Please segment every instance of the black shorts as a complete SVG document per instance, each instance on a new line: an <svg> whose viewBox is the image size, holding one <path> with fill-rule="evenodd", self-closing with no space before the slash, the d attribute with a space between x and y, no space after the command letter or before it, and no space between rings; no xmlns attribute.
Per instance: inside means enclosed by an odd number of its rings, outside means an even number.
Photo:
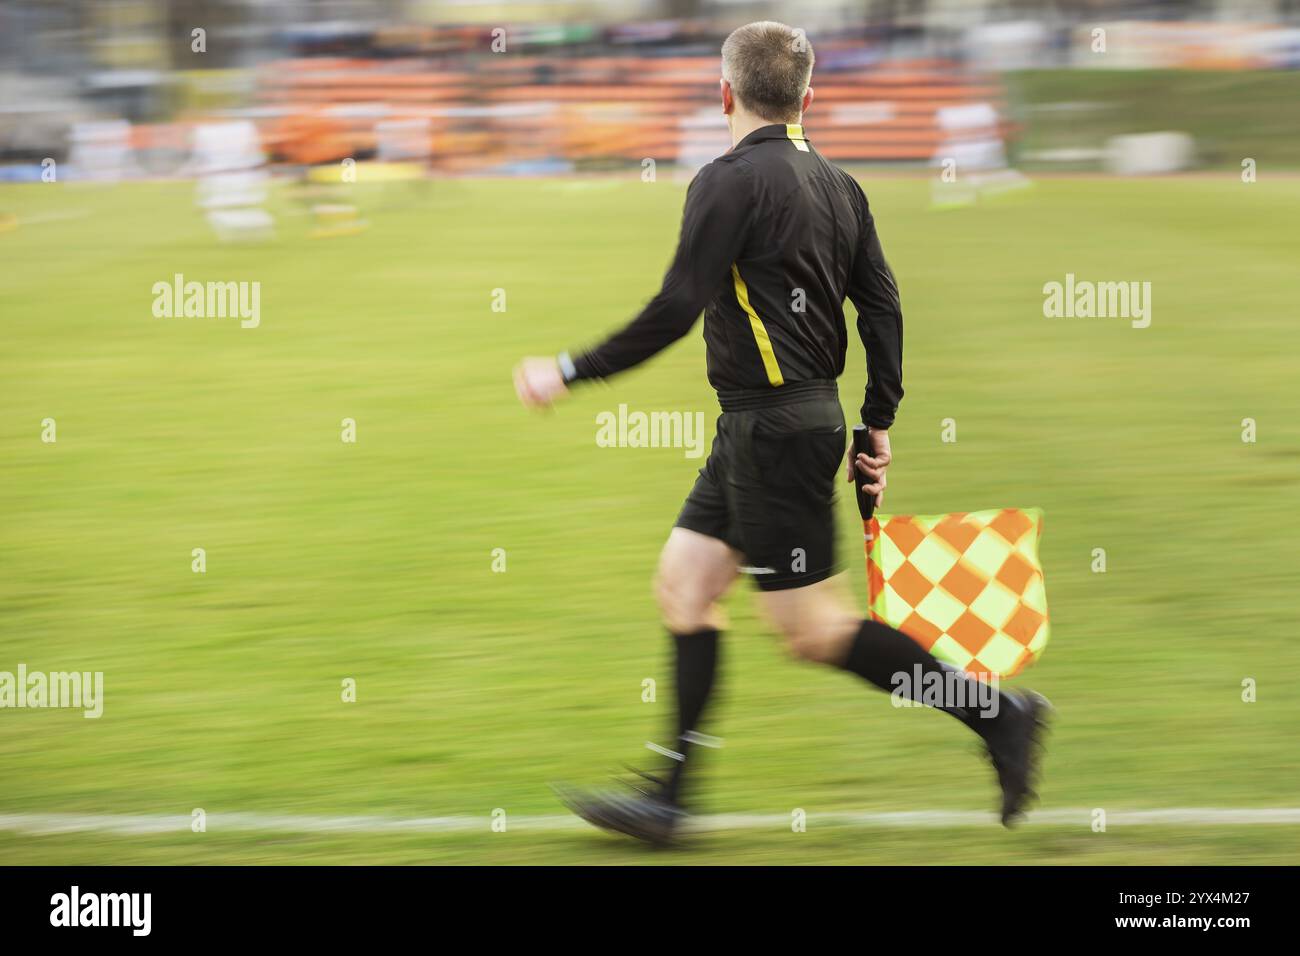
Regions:
<svg viewBox="0 0 1300 956"><path fill-rule="evenodd" d="M757 395L721 396L723 409L709 456L676 521L677 526L719 539L744 555L748 571L762 590L782 590L814 584L840 571L836 550L835 487L843 466L847 440L844 417L834 381L790 385Z"/></svg>

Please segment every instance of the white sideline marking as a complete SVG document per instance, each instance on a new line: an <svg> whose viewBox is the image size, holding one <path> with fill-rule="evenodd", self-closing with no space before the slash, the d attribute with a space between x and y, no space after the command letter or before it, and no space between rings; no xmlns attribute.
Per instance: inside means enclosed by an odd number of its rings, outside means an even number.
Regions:
<svg viewBox="0 0 1300 956"><path fill-rule="evenodd" d="M424 833L489 831L493 820L488 815L402 818L375 815L329 816L251 813L207 813L207 832L362 833ZM125 835L141 835L190 832L190 815L109 815L54 813L0 814L0 831L30 834L97 832ZM1195 827L1258 825L1300 825L1300 808L1171 808L1106 812L1107 826L1169 825ZM915 829L998 825L997 816L984 811L923 810L892 812L861 811L808 813L807 826L821 825ZM731 814L697 817L691 821L691 829L710 831L789 828L791 817L787 814ZM571 815L508 815L511 830L552 831L586 828L586 824ZM1091 827L1092 809L1045 809L1030 814L1025 824Z"/></svg>

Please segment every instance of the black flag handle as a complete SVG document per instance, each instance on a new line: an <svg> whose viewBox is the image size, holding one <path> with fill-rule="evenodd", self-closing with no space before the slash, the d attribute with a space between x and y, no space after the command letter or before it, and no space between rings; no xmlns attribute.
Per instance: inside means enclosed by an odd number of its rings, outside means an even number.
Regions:
<svg viewBox="0 0 1300 956"><path fill-rule="evenodd" d="M875 496L863 491L862 485L871 480L856 469L856 456L860 453L872 456L872 451L869 439L869 430L867 425L860 423L853 426L853 440L854 460L852 466L852 473L854 477L854 486L858 508L864 522L871 519L875 505Z"/></svg>

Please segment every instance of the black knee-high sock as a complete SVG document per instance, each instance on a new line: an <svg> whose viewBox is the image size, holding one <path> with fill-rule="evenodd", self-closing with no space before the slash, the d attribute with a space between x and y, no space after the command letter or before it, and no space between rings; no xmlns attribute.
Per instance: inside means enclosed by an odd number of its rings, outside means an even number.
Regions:
<svg viewBox="0 0 1300 956"><path fill-rule="evenodd" d="M674 759L665 787L664 796L672 802L678 803L687 754L714 685L718 658L719 632L715 629L704 629L688 634L672 633L675 649L675 675L677 702L677 740L672 748L681 759Z"/></svg>
<svg viewBox="0 0 1300 956"><path fill-rule="evenodd" d="M979 687L977 681L950 665L940 662L905 634L883 623L864 619L841 667L860 676L882 690L892 693L901 688L902 695L953 715L982 736L993 730L1003 702L996 688L990 685ZM960 689L960 696L937 692L938 688L954 687L958 680L966 683Z"/></svg>

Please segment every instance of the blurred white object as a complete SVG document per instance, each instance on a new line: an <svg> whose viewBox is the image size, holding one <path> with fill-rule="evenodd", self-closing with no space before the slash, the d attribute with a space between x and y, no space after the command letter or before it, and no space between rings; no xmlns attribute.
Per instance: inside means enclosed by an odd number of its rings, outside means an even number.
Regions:
<svg viewBox="0 0 1300 956"><path fill-rule="evenodd" d="M265 165L265 157L255 125L248 121L200 125L194 129L193 164L198 175L197 198L218 238L224 241L233 241L270 238L274 230L274 220L262 206L268 198L270 177Z"/></svg>
<svg viewBox="0 0 1300 956"><path fill-rule="evenodd" d="M197 126L193 132L193 158L196 172L201 176L207 174L250 169L262 166L265 162L265 157L255 125L251 121L244 120L232 122L213 123Z"/></svg>
<svg viewBox="0 0 1300 956"><path fill-rule="evenodd" d="M1000 135L998 114L993 106L985 101L971 104L938 108L935 114L937 124L945 135L936 156L955 160L958 171L976 172L1004 168L1006 164L1004 145Z"/></svg>
<svg viewBox="0 0 1300 956"><path fill-rule="evenodd" d="M1150 133L1116 136L1108 140L1106 152L1106 169L1113 174L1131 176L1166 174L1186 169L1191 166L1194 158L1194 143L1191 136L1178 132L1156 132Z"/></svg>
<svg viewBox="0 0 1300 956"><path fill-rule="evenodd" d="M1049 61L1049 33L1045 24L1035 19L976 24L968 30L965 37L965 50L968 62L977 70L988 72L1028 69L1046 65Z"/></svg>
<svg viewBox="0 0 1300 956"><path fill-rule="evenodd" d="M1264 68L1273 69L1300 69L1300 29L1286 28L1278 28L1260 32L1249 40L1251 51L1258 56Z"/></svg>
<svg viewBox="0 0 1300 956"><path fill-rule="evenodd" d="M981 196L1026 186L1029 181L1022 174L1008 167L998 112L991 103L980 102L963 105L943 107L936 110L935 119L944 136L930 163L940 170L932 185L932 202L936 206L970 205Z"/></svg>
<svg viewBox="0 0 1300 956"><path fill-rule="evenodd" d="M124 120L78 122L72 126L69 164L73 178L103 182L117 182L136 171L131 150L131 125Z"/></svg>
<svg viewBox="0 0 1300 956"><path fill-rule="evenodd" d="M214 209L261 206L267 200L269 193L269 174L261 168L240 171L214 172L198 179L199 204L206 209Z"/></svg>
<svg viewBox="0 0 1300 956"><path fill-rule="evenodd" d="M679 181L690 181L702 167L728 151L731 147L730 137L725 119L716 107L698 109L681 117L677 123L681 132L677 157L675 178Z"/></svg>
<svg viewBox="0 0 1300 956"><path fill-rule="evenodd" d="M207 214L207 218L219 240L225 242L259 240L272 238L274 234L274 222L269 213L260 208L234 208L230 209L210 209Z"/></svg>

